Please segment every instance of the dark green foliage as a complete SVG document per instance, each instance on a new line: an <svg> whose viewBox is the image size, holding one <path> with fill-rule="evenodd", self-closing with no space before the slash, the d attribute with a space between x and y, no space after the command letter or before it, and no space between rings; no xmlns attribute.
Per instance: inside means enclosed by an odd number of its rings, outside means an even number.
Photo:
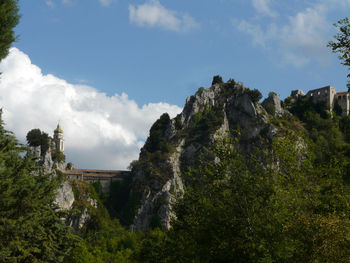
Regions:
<svg viewBox="0 0 350 263"><path fill-rule="evenodd" d="M338 100L336 99L334 99L334 105L333 110L336 115L341 116L342 116L342 113L343 111L340 105L339 104Z"/></svg>
<svg viewBox="0 0 350 263"><path fill-rule="evenodd" d="M39 129L33 129L27 133L26 138L28 145L34 147L41 146L41 156L44 156L47 151L49 148L50 139L47 133L39 131L41 130Z"/></svg>
<svg viewBox="0 0 350 263"><path fill-rule="evenodd" d="M251 90L248 88L247 87L246 92L250 98L253 103L257 103L262 99L262 95L260 91L256 89Z"/></svg>
<svg viewBox="0 0 350 263"><path fill-rule="evenodd" d="M47 133L43 132L42 131L41 140L41 154L42 156L45 155L45 154L49 148L49 145L50 139Z"/></svg>
<svg viewBox="0 0 350 263"><path fill-rule="evenodd" d="M335 24L333 25L340 31L334 36L335 40L336 41L331 41L328 43L328 47L332 47L331 48L334 53L339 53L341 54L337 57L341 60L341 64L350 67L350 23L348 18L345 18L340 20ZM350 89L350 81L348 81L347 84L348 89ZM350 78L350 74L348 74L347 77Z"/></svg>
<svg viewBox="0 0 350 263"><path fill-rule="evenodd" d="M213 77L212 85L218 84L222 84L223 82L223 80L221 76L219 75L217 75Z"/></svg>
<svg viewBox="0 0 350 263"><path fill-rule="evenodd" d="M25 147L20 146L14 137L4 129L1 121L0 128L0 262L62 262L63 258L69 251L75 237L70 232L70 228L64 225L62 221L63 212L58 212L53 204L55 197L55 192L60 183L58 176L53 178L49 175L42 174L38 167L34 163L31 156L21 157L21 153L27 150Z"/></svg>
<svg viewBox="0 0 350 263"><path fill-rule="evenodd" d="M73 169L74 165L73 167L73 163L69 162L68 162L66 166L66 170L70 170Z"/></svg>
<svg viewBox="0 0 350 263"><path fill-rule="evenodd" d="M344 134L345 138L348 143L350 143L350 116L345 116L347 117L343 117L340 121L340 125L339 125L341 130Z"/></svg>
<svg viewBox="0 0 350 263"><path fill-rule="evenodd" d="M166 138L166 131L170 124L170 119L169 114L165 113L154 123L150 130L150 134L144 146L141 151L140 156L142 156L142 162L138 162L138 168L144 170L149 178L153 177L162 180L160 181L166 180L166 177L169 171L169 165L163 163L173 150L173 147L169 143Z"/></svg>
<svg viewBox="0 0 350 263"><path fill-rule="evenodd" d="M18 13L19 9L17 0L0 0L0 61L8 55L8 52L11 45L15 40L14 28L19 22L20 17Z"/></svg>
<svg viewBox="0 0 350 263"><path fill-rule="evenodd" d="M170 123L170 118L168 114L164 113L152 126L150 130L150 134L146 142L144 147L148 152L153 153L157 151L164 152L169 152L170 148L165 138L165 132Z"/></svg>
<svg viewBox="0 0 350 263"><path fill-rule="evenodd" d="M230 145L236 141L224 141L216 145L211 153L218 157L221 162L212 162L204 159L198 169L192 170L193 181L183 197L175 206L176 218L173 222L173 226L166 237L153 238L153 243L148 247L158 249L144 254L147 260L151 254L154 258L145 262L277 262L285 263L293 262L348 262L350 258L349 243L350 223L347 215L349 194L344 187L341 177L342 166L333 159L315 167L312 161L312 155L304 149L297 149L295 142L299 140L297 136L277 140L273 147L273 155L266 151L261 158L256 155L245 158ZM263 167L262 158L267 162L279 160L279 170Z"/></svg>
<svg viewBox="0 0 350 263"><path fill-rule="evenodd" d="M131 225L133 219L134 213L130 209L130 202L132 202L131 194L132 178L128 177L121 181L115 181L111 184L109 193L104 195L102 200L104 204L108 210L111 217L114 218L118 218L121 223L125 226Z"/></svg>
<svg viewBox="0 0 350 263"><path fill-rule="evenodd" d="M162 227L160 218L158 214L154 214L151 219L150 226L151 230L152 229L160 228L159 229Z"/></svg>
<svg viewBox="0 0 350 263"><path fill-rule="evenodd" d="M200 87L197 91L196 93L201 93L206 89L204 87Z"/></svg>
<svg viewBox="0 0 350 263"><path fill-rule="evenodd" d="M182 123L180 115L178 115L175 119L175 127L178 131L179 130L183 128L183 123Z"/></svg>
<svg viewBox="0 0 350 263"><path fill-rule="evenodd" d="M223 113L220 109L215 107L211 108L207 107L203 112L199 112L193 115L193 124L184 132L187 134L187 138L186 143L188 144L194 141L206 145L208 142L209 136L213 134L216 130L222 123L223 119Z"/></svg>
<svg viewBox="0 0 350 263"><path fill-rule="evenodd" d="M26 137L28 145L31 146L36 147L41 145L41 133L40 129L33 129L27 133Z"/></svg>
<svg viewBox="0 0 350 263"><path fill-rule="evenodd" d="M65 162L65 158L66 158L64 154L64 153L57 149L56 148L53 152L52 150L52 159L54 162L63 163Z"/></svg>
<svg viewBox="0 0 350 263"><path fill-rule="evenodd" d="M71 217L78 216L86 209L91 217L87 226L83 228L80 232L81 241L73 246L73 248L69 256L65 258L65 263L77 263L81 262L88 263L99 263L109 262L113 263L126 262L137 262L133 260L134 254L138 251L138 247L140 243L139 239L142 235L128 232L120 225L118 220L111 219L107 210L102 204L97 193L95 191L93 186L84 182L74 181L72 183L74 194L76 201L75 201ZM97 200L97 208L90 206L89 197ZM94 185L99 188L97 184Z"/></svg>
<svg viewBox="0 0 350 263"><path fill-rule="evenodd" d="M266 112L274 116L275 114L275 109L274 105L270 104L269 104L265 106L265 110L268 111Z"/></svg>

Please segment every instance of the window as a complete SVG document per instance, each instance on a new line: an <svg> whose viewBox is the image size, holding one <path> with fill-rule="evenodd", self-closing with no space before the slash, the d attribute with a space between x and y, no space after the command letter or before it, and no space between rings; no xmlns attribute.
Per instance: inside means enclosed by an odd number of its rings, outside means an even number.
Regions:
<svg viewBox="0 0 350 263"><path fill-rule="evenodd" d="M317 95L320 95L320 91L318 91Z"/></svg>

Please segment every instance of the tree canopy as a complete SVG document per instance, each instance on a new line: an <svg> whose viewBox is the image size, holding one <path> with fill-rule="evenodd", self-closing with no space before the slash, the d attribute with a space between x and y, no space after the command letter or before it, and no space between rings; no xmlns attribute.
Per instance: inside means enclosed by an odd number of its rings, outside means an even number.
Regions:
<svg viewBox="0 0 350 263"><path fill-rule="evenodd" d="M345 188L341 176L342 170L338 163L334 160L316 167L313 163L313 158L306 148L298 150L298 137L290 137L276 140L271 151L264 153L260 151L249 157L244 157L226 141L219 143L208 153L216 155L218 161L209 161L204 159L198 169L191 170L193 181L186 191L184 196L175 206L176 217L172 224L173 228L165 236L160 236L147 246L156 250L146 251L142 248L143 262L279 262L350 262L349 242L350 224L348 217L349 194Z"/></svg>
<svg viewBox="0 0 350 263"><path fill-rule="evenodd" d="M0 0L0 61L8 55L9 48L11 47L12 42L14 42L16 38L14 32L14 28L19 22L20 15L18 14L19 10L18 5L18 0Z"/></svg>
<svg viewBox="0 0 350 263"><path fill-rule="evenodd" d="M69 227L65 225L62 219L63 213L59 212L54 204L56 190L60 183L59 177L53 177L47 174L43 174L33 161L31 156L20 154L28 149L20 145L12 134L4 129L0 114L0 262L62 262L64 257L69 251L74 238Z"/></svg>
<svg viewBox="0 0 350 263"><path fill-rule="evenodd" d="M328 43L328 46L331 47L332 51L335 53L341 53L338 57L341 61L342 64L349 67L350 70L350 23L348 18L345 18L340 20L336 23L333 25L338 29L338 33L334 36L335 40ZM348 89L350 90L350 81L348 81L347 84ZM350 72L346 77L350 78Z"/></svg>
<svg viewBox="0 0 350 263"><path fill-rule="evenodd" d="M50 146L50 141L49 137L47 133L43 132L39 129L32 129L27 133L26 138L28 145L34 147L41 146L41 155L43 156L49 148Z"/></svg>

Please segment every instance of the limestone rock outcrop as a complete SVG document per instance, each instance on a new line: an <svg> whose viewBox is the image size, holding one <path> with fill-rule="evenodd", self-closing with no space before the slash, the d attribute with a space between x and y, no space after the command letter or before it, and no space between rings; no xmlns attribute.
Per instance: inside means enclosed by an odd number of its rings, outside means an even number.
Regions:
<svg viewBox="0 0 350 263"><path fill-rule="evenodd" d="M284 112L283 107L282 109L281 101L276 93L272 92L271 92L268 97L262 103L262 105L266 110L268 112L276 117L282 117Z"/></svg>
<svg viewBox="0 0 350 263"><path fill-rule="evenodd" d="M241 129L244 142L237 146L249 153L249 141L253 140L260 136L264 136L271 139L276 134L276 130L268 121L268 112L258 103L253 101L250 96L249 90L240 83L231 81L230 83L216 84L208 89L201 88L192 96L186 99L186 103L182 112L173 119L162 116L151 128L150 135L141 151L137 166L133 167L133 194L138 193L141 197L137 212L131 230L146 230L156 222L165 230L171 228L172 206L175 201L183 195L187 181L186 176L188 167L195 167L198 163L200 153L204 147L209 146L222 137L230 130ZM283 112L279 99L272 97L267 103L271 100L278 114ZM158 142L155 138L159 138Z"/></svg>
<svg viewBox="0 0 350 263"><path fill-rule="evenodd" d="M65 210L70 210L75 200L73 191L71 185L66 181L64 181L61 186L57 191L55 202L55 204L57 204L60 209Z"/></svg>

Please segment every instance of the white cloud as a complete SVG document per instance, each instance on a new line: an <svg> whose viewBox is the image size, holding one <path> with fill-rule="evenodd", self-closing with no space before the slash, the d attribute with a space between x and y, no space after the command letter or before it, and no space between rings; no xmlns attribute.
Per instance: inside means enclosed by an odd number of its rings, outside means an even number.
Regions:
<svg viewBox="0 0 350 263"><path fill-rule="evenodd" d="M331 23L326 19L326 7L322 5L318 5L313 8L308 8L292 17L289 17L289 23L281 28L280 40L281 42L281 47L286 50L293 50L294 56L298 56L307 63L305 59L314 58L321 64L325 64L329 55L329 51L327 47L327 43L330 38Z"/></svg>
<svg viewBox="0 0 350 263"><path fill-rule="evenodd" d="M267 48L267 42L275 37L277 32L276 33L277 28L276 28L275 24L270 24L269 27L265 30L263 30L259 24L254 24L249 22L245 20L243 20L237 24L237 29L243 32L244 32L252 37L252 40L254 45L259 45L265 48Z"/></svg>
<svg viewBox="0 0 350 263"><path fill-rule="evenodd" d="M278 16L278 14L270 8L270 0L252 0L253 7L255 8L257 12L263 14L267 16L274 17Z"/></svg>
<svg viewBox="0 0 350 263"><path fill-rule="evenodd" d="M251 36L253 44L260 46L276 54L277 53L282 56L282 60L297 67L301 67L314 60L322 65L327 64L331 55L327 47L328 40L331 39L331 23L327 19L327 13L330 9L324 3L314 5L298 12L294 15L287 17L284 21L282 18L278 21L274 20L263 27L263 23L255 20L244 20L235 24L238 30ZM264 6L265 1L258 1ZM326 0L330 2L335 0ZM346 5L345 2L341 4Z"/></svg>
<svg viewBox="0 0 350 263"><path fill-rule="evenodd" d="M106 7L108 7L112 2L112 0L99 0L99 1L101 4L102 5Z"/></svg>
<svg viewBox="0 0 350 263"><path fill-rule="evenodd" d="M142 27L145 26L152 27L156 26L160 27L164 29L175 31L189 31L199 27L199 23L195 21L194 18L187 14L181 14L175 11L169 10L162 6L158 0L153 0L137 6L129 5L129 16L130 22Z"/></svg>
<svg viewBox="0 0 350 263"><path fill-rule="evenodd" d="M173 117L182 110L179 107L165 103L150 103L140 107L124 93L120 95L116 94L110 97L92 87L84 85L73 85L50 74L43 75L40 68L32 64L28 56L16 48L12 48L8 57L3 60L0 64L1 77L0 82L0 104L4 111L3 117L6 124L6 128L14 132L19 139L24 142L26 133L31 129L38 128L51 134L59 121L64 131L67 159L82 168L104 168L119 169L126 168L131 160L138 158L139 149L148 135L149 128L162 113L167 112Z"/></svg>

